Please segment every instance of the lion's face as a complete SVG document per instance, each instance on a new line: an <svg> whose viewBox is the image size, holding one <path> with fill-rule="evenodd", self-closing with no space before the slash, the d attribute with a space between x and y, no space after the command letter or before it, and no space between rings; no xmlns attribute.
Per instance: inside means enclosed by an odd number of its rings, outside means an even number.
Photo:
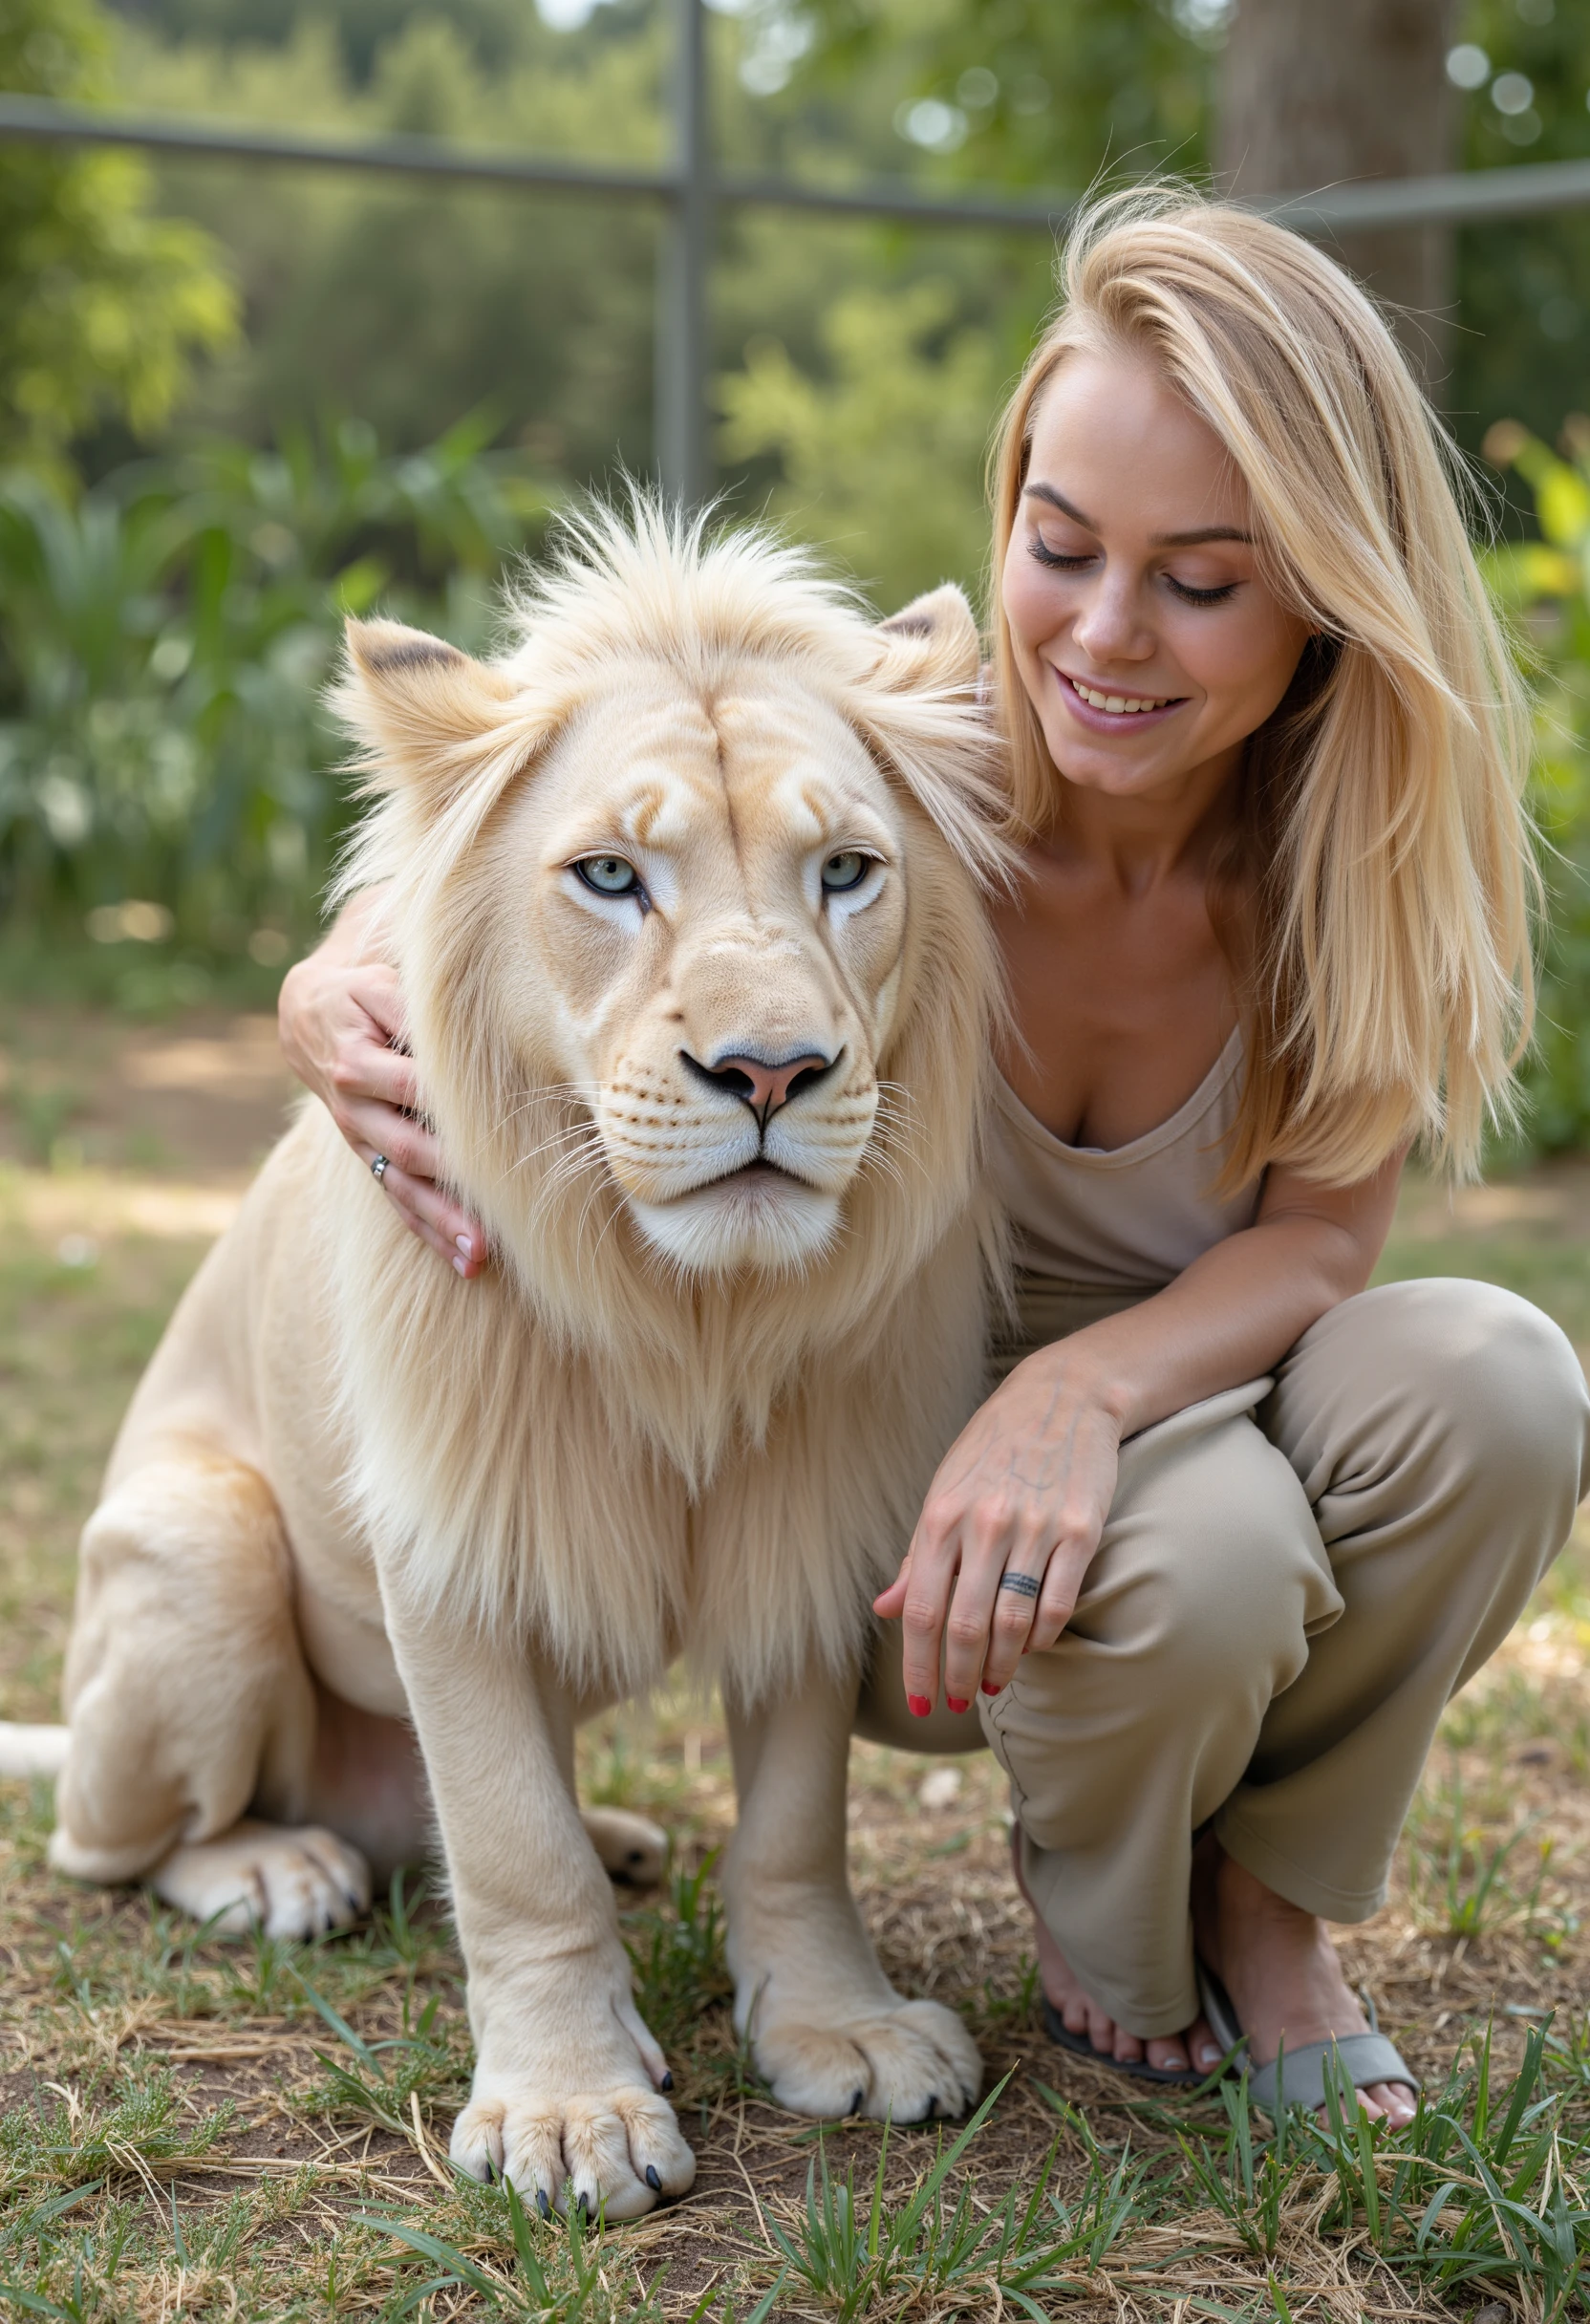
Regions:
<svg viewBox="0 0 1590 2324"><path fill-rule="evenodd" d="M877 1064L893 1018L907 915L908 839L898 803L860 740L827 705L749 665L706 700L667 672L587 706L509 812L507 835L523 873L526 939L557 1071L588 1103L608 1166L644 1237L690 1271L798 1265L832 1236L842 1196L865 1156L879 1106Z"/></svg>
<svg viewBox="0 0 1590 2324"><path fill-rule="evenodd" d="M344 711L364 740L388 803L366 826L360 873L386 881L426 1097L471 1202L543 1289L557 1271L569 1308L589 1315L598 1262L649 1247L677 1277L843 1276L866 1298L854 1253L814 1268L866 1206L868 1265L886 1273L930 1243L969 1190L992 979L976 877L994 863L985 733L971 699L978 640L966 600L948 588L877 628L757 537L691 548L655 524L635 537L611 527L593 561L570 564L531 608L519 652L489 666L393 624L352 625ZM901 1194L882 1223L877 1205L886 1185Z"/></svg>

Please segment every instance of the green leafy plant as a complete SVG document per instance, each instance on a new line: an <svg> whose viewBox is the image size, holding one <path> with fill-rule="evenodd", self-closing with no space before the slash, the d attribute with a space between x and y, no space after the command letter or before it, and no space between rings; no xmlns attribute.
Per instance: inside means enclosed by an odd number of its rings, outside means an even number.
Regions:
<svg viewBox="0 0 1590 2324"><path fill-rule="evenodd" d="M97 914L108 933L240 952L264 925L285 958L287 933L308 925L347 809L337 769L346 747L321 705L345 615L382 606L476 647L489 636L496 581L548 514L549 497L518 463L489 455L490 418L482 414L419 454L386 457L362 422L286 439L271 453L220 442L168 462L133 464L79 496L43 476L19 470L0 480L0 898L24 918Z"/></svg>
<svg viewBox="0 0 1590 2324"><path fill-rule="evenodd" d="M128 154L10 143L0 146L0 457L60 462L74 437L110 418L145 435L166 420L187 381L193 356L229 345L237 332L238 298L213 240L196 226L153 215L151 173L141 161ZM93 0L9 0L0 16L0 88L80 102L103 98L107 84L110 20Z"/></svg>
<svg viewBox="0 0 1590 2324"><path fill-rule="evenodd" d="M1559 455L1521 427L1500 422L1486 438L1488 456L1515 472L1532 498L1540 538L1495 549L1487 560L1491 581L1524 648L1536 691L1536 754L1532 801L1543 841L1542 867L1550 898L1542 958L1538 1033L1526 1079L1532 1099L1531 1134L1546 1151L1575 1148L1590 1138L1590 421L1565 429L1566 455Z"/></svg>
<svg viewBox="0 0 1590 2324"><path fill-rule="evenodd" d="M852 2168L840 2181L830 2168L824 2137L808 2168L804 2209L792 2230L770 2219L767 2228L792 2280L805 2285L846 2324L881 2307L912 2301L941 2314L978 2314L1005 2307L1043 2324L1046 2298L1085 2291L1085 2280L1135 2216L1144 2168L1124 2152L1112 2164L1094 2147L1088 2184L1080 2201L1066 2205L1049 2191L1060 2141L1053 2142L1031 2179L991 2206L978 2198L969 2173L950 2198L948 2183L987 2123L1010 2077L1004 2077L970 2120L902 2200L886 2194L889 2130L881 2142L870 2198L858 2204Z"/></svg>

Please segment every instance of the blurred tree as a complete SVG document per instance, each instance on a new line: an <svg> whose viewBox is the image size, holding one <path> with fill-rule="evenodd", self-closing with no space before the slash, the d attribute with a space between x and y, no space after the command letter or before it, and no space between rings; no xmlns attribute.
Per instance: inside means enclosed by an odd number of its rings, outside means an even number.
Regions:
<svg viewBox="0 0 1590 2324"><path fill-rule="evenodd" d="M369 82L381 50L417 21L444 18L490 69L511 65L521 51L525 17L534 11L526 0L324 0L312 13L332 34L343 68L356 86ZM158 32L164 40L271 46L290 40L304 12L281 0L110 0L117 12Z"/></svg>
<svg viewBox="0 0 1590 2324"><path fill-rule="evenodd" d="M0 911L38 925L131 896L160 904L183 940L202 951L240 950L261 920L280 932L307 927L349 807L345 742L323 705L346 614L379 607L481 651L492 642L502 573L541 534L553 499L520 461L483 451L490 422L465 420L423 451L384 457L369 424L350 419L323 436L290 434L271 451L217 443L167 462L141 460L81 492L24 470L0 479Z"/></svg>
<svg viewBox="0 0 1590 2324"><path fill-rule="evenodd" d="M1452 402L1462 441L1476 450L1490 422L1512 416L1550 441L1568 411L1590 409L1590 213L1579 208L1470 228L1458 238L1457 293L1460 327L1454 343L1455 388ZM1590 11L1579 0L1467 0L1448 67L1459 89L1463 162L1473 168L1590 157Z"/></svg>
<svg viewBox="0 0 1590 2324"><path fill-rule="evenodd" d="M1457 17L1454 0L1239 0L1226 45L1217 93L1219 167L1222 177L1245 197L1330 185L1346 181L1434 174L1451 168L1456 161L1457 113L1445 65ZM1437 378L1451 291L1452 234L1449 227L1421 226L1342 236L1339 255L1384 301L1405 313L1403 329L1408 348Z"/></svg>
<svg viewBox="0 0 1590 2324"><path fill-rule="evenodd" d="M314 171L262 172L234 164L183 161L161 166L165 204L207 224L226 243L247 299L247 341L205 376L187 407L188 420L264 442L283 424L303 424L329 411L355 412L398 447L424 443L489 398L504 439L523 441L538 462L581 479L603 476L620 457L643 470L650 452L655 220L646 206L560 196L352 181ZM345 61L337 15L276 13L272 38L163 38L150 26L123 30L117 70L123 101L147 109L364 135L399 130L492 144L640 161L661 148L655 93L660 39L632 10L626 37L558 36L522 6L513 61L501 66L469 40L467 12L413 16L376 50L361 81Z"/></svg>
<svg viewBox="0 0 1590 2324"><path fill-rule="evenodd" d="M772 26L796 14L815 36L790 95L797 99L814 88L842 94L861 70L884 67L894 87L895 155L938 161L937 176L966 181L1073 187L1090 183L1102 169L1201 168L1211 76L1224 28L1228 0L808 0L797 12L784 0L752 0L744 20Z"/></svg>
<svg viewBox="0 0 1590 2324"><path fill-rule="evenodd" d="M225 347L236 330L236 299L212 240L193 226L150 215L150 173L131 157L10 144L0 147L0 457L60 457L73 439L108 415L123 417L136 433L146 434L165 420L187 383L192 355ZM0 15L0 87L81 101L104 93L106 50L103 20L93 0L8 0Z"/></svg>
<svg viewBox="0 0 1590 2324"><path fill-rule="evenodd" d="M996 351L987 332L953 328L957 300L952 284L930 279L892 292L858 290L840 298L826 315L822 334L829 378L821 384L795 368L781 342L754 339L746 349L744 368L719 382L725 414L722 447L730 461L775 453L784 481L771 498L771 510L793 533L839 551L888 611L949 574L974 587L986 560L988 529L982 496L982 462L1000 380Z"/></svg>
<svg viewBox="0 0 1590 2324"><path fill-rule="evenodd" d="M1542 946L1537 1036L1526 1073L1533 1104L1529 1128L1535 1142L1550 1151L1590 1144L1590 419L1569 424L1562 458L1515 421L1497 422L1485 441L1490 458L1515 475L1533 506L1541 538L1492 551L1489 576L1531 659L1536 697L1536 756L1532 802L1543 838L1542 868L1551 907Z"/></svg>

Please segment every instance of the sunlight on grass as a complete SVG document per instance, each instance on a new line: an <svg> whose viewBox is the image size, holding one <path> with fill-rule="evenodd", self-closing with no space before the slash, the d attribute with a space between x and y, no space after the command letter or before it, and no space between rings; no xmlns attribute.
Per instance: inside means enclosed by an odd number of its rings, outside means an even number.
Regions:
<svg viewBox="0 0 1590 2324"><path fill-rule="evenodd" d="M641 2009L663 2043L701 2175L691 2198L630 2228L538 2220L502 2191L458 2181L446 2142L471 2067L459 1957L440 1893L410 1881L354 1932L311 1946L213 1940L142 1895L75 1888L46 1869L47 1788L0 1784L0 2313L86 2319L468 2316L751 2324L807 2317L931 2324L956 2317L1463 2315L1495 2299L1531 2324L1579 2313L1590 2237L1590 1944L1579 1926L1590 1898L1590 1527L1582 1527L1502 1652L1450 1710L1407 1830L1392 1905L1342 1947L1429 2082L1418 2122L1394 2138L1348 2121L1271 2125L1232 2083L1198 2098L1149 2096L1051 2048L1035 2026L1036 1963L1007 1874L1005 1789L989 1754L938 1763L862 1745L852 1754L850 1851L859 1899L892 1976L960 2008L984 2053L994 2094L970 2124L931 2131L804 2122L772 2107L733 2028L714 1860L732 1831L733 1782L720 1709L680 1683L593 1721L578 1741L583 1797L656 1816L674 1848L666 1891L617 1899ZM125 1175L83 1170L58 1151L74 1123L61 1113L53 1169L0 1164L0 1716L53 1716L80 1526L122 1408L205 1240L180 1187L135 1213ZM1581 1172L1500 1187L1456 1211L1415 1183L1405 1199L1386 1271L1485 1273L1536 1296L1590 1346L1590 1207ZM27 1097L69 1084L37 1068Z"/></svg>

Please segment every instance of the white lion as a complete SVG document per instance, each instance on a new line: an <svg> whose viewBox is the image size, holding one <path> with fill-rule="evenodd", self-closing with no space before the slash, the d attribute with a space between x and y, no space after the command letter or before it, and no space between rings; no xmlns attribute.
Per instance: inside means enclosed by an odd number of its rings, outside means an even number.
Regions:
<svg viewBox="0 0 1590 2324"><path fill-rule="evenodd" d="M517 610L518 644L492 664L388 623L351 624L340 702L375 792L347 884L382 883L424 1100L497 1263L467 1288L412 1238L317 1107L301 1113L184 1297L132 1404L82 1547L53 1862L89 1881L140 1879L190 1912L297 1933L350 1918L377 1870L421 1848L433 1801L464 1953L478 2068L451 2149L465 2170L630 2217L692 2183L659 2048L639 2017L603 1864L647 1846L649 1826L577 1812L571 1739L583 1717L655 1682L681 1652L723 1688L741 1810L724 1878L737 2020L779 2102L812 2115L958 2113L979 2085L978 2052L952 2012L897 1994L878 1969L845 1881L846 1755L872 1592L892 1573L937 1458L979 1396L996 1224L982 1187L979 1132L999 984L977 886L999 862L971 612L952 589L876 628L790 552L746 533L707 544L642 509L633 530L604 516ZM368 1743L412 1720L430 1791Z"/></svg>

